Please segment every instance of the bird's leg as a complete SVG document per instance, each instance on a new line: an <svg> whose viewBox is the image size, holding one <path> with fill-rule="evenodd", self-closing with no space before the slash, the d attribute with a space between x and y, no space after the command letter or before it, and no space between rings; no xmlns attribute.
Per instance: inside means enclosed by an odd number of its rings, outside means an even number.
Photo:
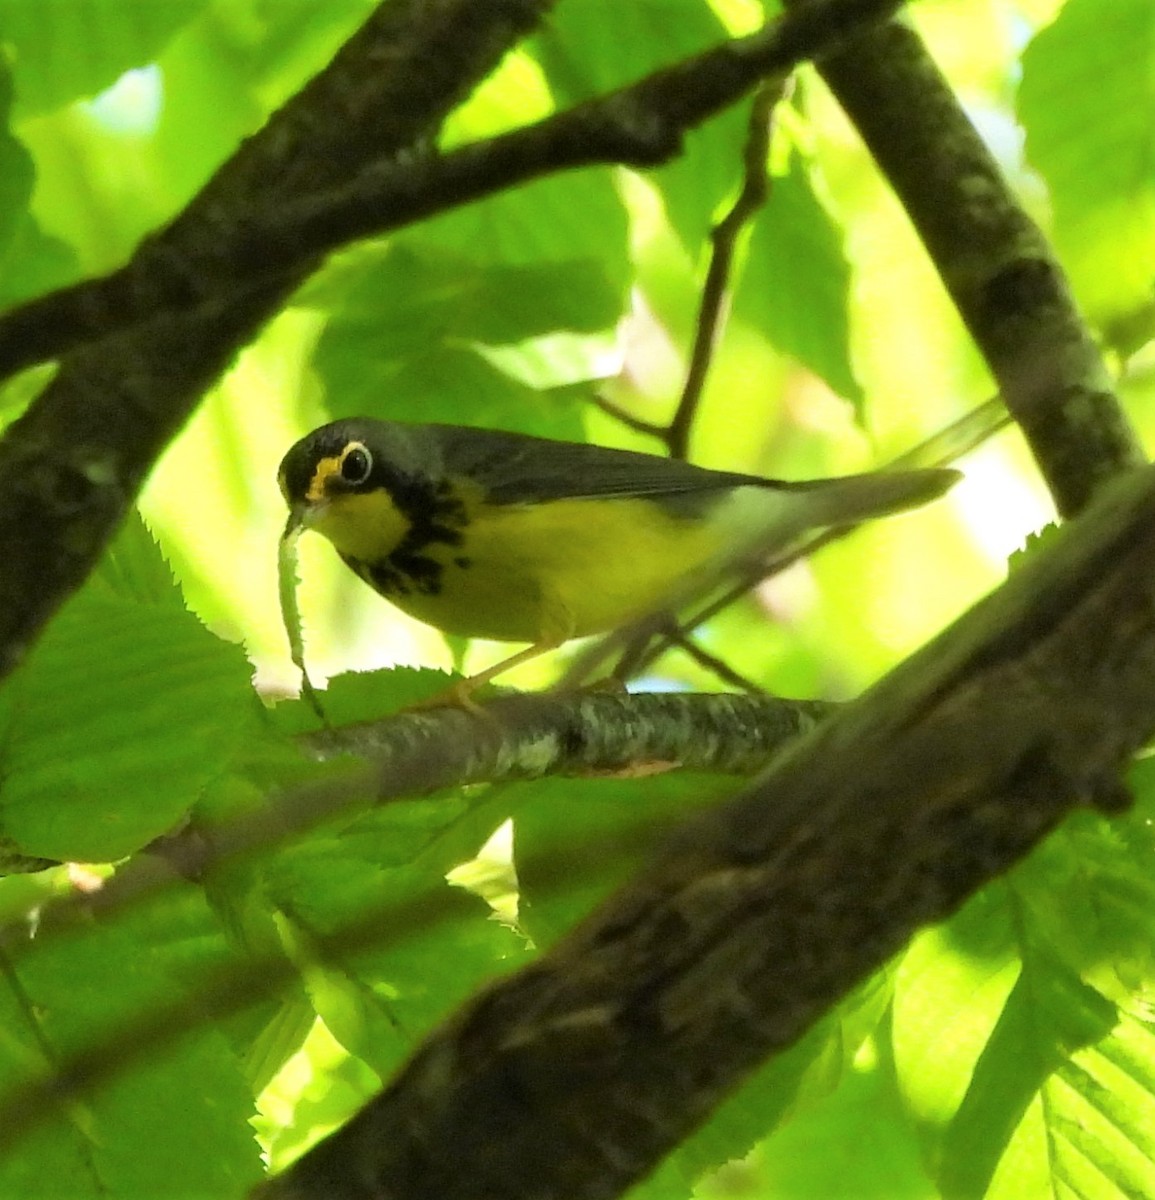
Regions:
<svg viewBox="0 0 1155 1200"><path fill-rule="evenodd" d="M472 697L474 692L496 677L521 664L557 648L566 639L549 639L539 641L484 670L468 677L457 681L426 699L407 706L406 711L445 707L458 707L477 713L482 709Z"/></svg>

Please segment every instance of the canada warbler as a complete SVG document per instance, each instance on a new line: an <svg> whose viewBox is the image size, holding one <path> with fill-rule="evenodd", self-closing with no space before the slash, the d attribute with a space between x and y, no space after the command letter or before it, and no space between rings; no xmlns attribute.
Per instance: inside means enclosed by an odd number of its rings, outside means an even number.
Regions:
<svg viewBox="0 0 1155 1200"><path fill-rule="evenodd" d="M955 471L934 469L861 475L807 482L786 482L703 468L661 456L475 428L354 418L323 425L296 443L280 463L279 484L291 511L285 538L307 528L327 536L342 558L364 581L403 611L447 633L530 644L528 648L460 684L455 695L465 703L471 690L513 666L576 637L603 632L692 596L746 551L781 549L812 529L843 525L913 507L939 496L959 478Z"/></svg>

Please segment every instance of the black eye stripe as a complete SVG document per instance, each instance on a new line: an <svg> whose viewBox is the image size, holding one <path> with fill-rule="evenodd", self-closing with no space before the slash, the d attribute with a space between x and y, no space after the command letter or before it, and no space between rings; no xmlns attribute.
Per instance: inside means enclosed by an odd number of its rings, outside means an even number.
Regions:
<svg viewBox="0 0 1155 1200"><path fill-rule="evenodd" d="M341 478L347 483L355 486L365 483L368 479L372 471L373 463L371 454L363 445L355 444L347 449L341 459L340 466Z"/></svg>

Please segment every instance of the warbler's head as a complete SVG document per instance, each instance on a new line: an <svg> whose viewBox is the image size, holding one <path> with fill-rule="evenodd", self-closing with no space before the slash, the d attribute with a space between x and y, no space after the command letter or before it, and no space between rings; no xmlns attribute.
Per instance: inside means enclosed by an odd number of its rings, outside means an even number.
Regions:
<svg viewBox="0 0 1155 1200"><path fill-rule="evenodd" d="M287 532L302 526L326 535L343 554L366 559L390 550L407 519L398 511L410 508L409 497L425 487L438 466L435 446L423 441L410 426L353 417L317 428L292 446L280 464L277 481L291 511Z"/></svg>

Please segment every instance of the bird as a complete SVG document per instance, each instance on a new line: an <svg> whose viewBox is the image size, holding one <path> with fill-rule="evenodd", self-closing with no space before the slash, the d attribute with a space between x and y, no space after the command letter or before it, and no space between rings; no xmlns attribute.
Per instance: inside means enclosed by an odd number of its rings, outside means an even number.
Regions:
<svg viewBox="0 0 1155 1200"><path fill-rule="evenodd" d="M666 456L468 426L402 422L356 417L323 424L292 445L279 465L278 484L289 509L285 540L307 530L325 536L344 562L368 585L400 610L448 634L526 644L526 648L455 685L447 701L473 708L472 693L493 678L572 639L605 632L695 597L748 553L782 549L813 530L845 525L915 507L939 497L960 478L955 470L936 468L863 474L809 481L786 481L703 467Z"/></svg>

